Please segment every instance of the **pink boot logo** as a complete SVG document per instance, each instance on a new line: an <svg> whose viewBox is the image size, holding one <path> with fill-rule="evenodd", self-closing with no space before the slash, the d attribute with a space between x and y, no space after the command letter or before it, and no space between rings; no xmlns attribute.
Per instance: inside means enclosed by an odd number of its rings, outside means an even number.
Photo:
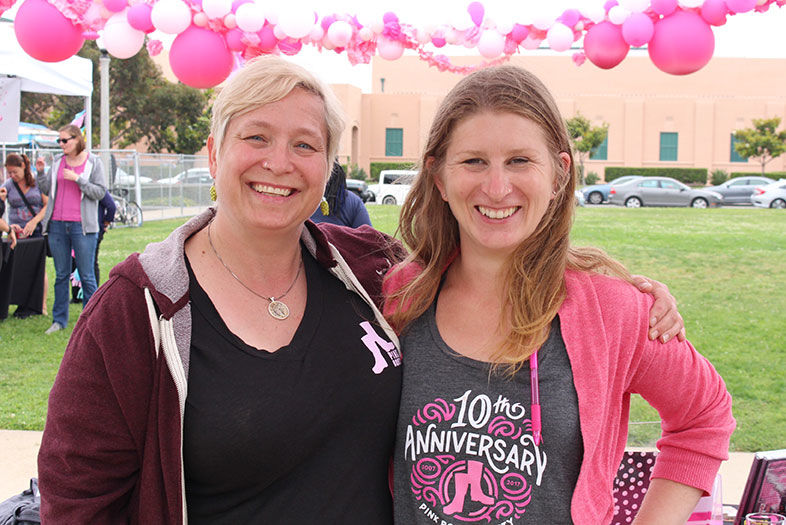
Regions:
<svg viewBox="0 0 786 525"><path fill-rule="evenodd" d="M467 472L459 473L454 474L455 493L451 502L443 508L444 513L450 515L460 513L464 510L465 499L469 488L470 500L488 506L494 504L494 499L483 492L482 483L482 478L484 466L482 462L469 460L466 464Z"/></svg>
<svg viewBox="0 0 786 525"><path fill-rule="evenodd" d="M359 324L367 334L360 339L371 353L374 359L374 364L372 368L373 374L380 374L388 365L382 354L381 350L384 350L390 358L394 366L399 366L401 362L398 351L393 343L382 338L376 332L367 320Z"/></svg>

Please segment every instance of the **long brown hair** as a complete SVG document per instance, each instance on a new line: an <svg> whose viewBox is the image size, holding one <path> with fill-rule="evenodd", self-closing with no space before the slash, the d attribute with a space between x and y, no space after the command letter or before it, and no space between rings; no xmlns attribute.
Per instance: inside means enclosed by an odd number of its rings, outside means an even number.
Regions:
<svg viewBox="0 0 786 525"><path fill-rule="evenodd" d="M29 158L24 154L11 153L6 157L5 166L8 167L18 167L23 169L25 183L28 188L36 186L36 183L31 171L31 164Z"/></svg>
<svg viewBox="0 0 786 525"><path fill-rule="evenodd" d="M492 356L497 365L506 365L514 373L547 338L550 325L565 298L564 272L567 268L612 274L624 278L630 278L625 268L597 248L571 248L569 238L574 216L576 174L567 130L553 98L543 83L530 72L515 66L500 66L477 71L460 81L442 101L431 127L427 143L420 162L420 169L401 211L399 232L411 252L405 263L415 262L424 269L416 278L387 298L393 307L388 320L400 331L426 310L434 300L445 269L460 246L458 224L435 184L435 179L443 168L451 134L460 121L483 111L510 113L529 119L541 128L551 154L556 192L537 228L511 255L504 285L507 295L502 302L511 306L500 323L508 321L511 328L502 346ZM570 168L565 170L560 158L562 151L570 156Z"/></svg>

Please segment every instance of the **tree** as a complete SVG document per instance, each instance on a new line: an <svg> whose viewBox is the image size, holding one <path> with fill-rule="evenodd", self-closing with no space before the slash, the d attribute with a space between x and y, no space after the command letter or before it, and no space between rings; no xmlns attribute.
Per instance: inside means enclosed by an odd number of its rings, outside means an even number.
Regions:
<svg viewBox="0 0 786 525"><path fill-rule="evenodd" d="M193 154L202 148L209 133L210 121L210 101L212 90L203 91L166 80L159 69L146 52L141 52L126 60L112 59L110 63L109 85L110 97L110 133L113 147L123 148L143 141L151 152L167 152ZM23 92L21 118L25 121L41 123L55 129L71 122L75 114L82 110L84 105L81 98ZM100 85L99 51L94 42L88 40L78 54L93 61L93 82L96 94ZM100 96L92 96L92 118L93 144L99 143Z"/></svg>
<svg viewBox="0 0 786 525"><path fill-rule="evenodd" d="M608 133L608 124L604 123L600 126L592 126L588 119L577 113L575 116L565 121L574 151L579 160L579 183L583 182L584 176L584 160L605 141Z"/></svg>
<svg viewBox="0 0 786 525"><path fill-rule="evenodd" d="M786 131L776 132L781 120L780 116L767 119L753 119L753 128L749 128L735 131L734 136L736 153L745 158L758 158L761 165L762 176L764 175L766 164L786 151Z"/></svg>

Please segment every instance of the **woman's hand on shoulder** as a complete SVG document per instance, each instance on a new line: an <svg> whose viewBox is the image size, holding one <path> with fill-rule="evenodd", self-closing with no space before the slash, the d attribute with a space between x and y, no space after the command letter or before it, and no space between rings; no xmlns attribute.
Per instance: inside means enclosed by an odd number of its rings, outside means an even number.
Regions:
<svg viewBox="0 0 786 525"><path fill-rule="evenodd" d="M644 276L633 275L633 282L641 292L651 294L655 300L650 311L649 329L649 336L651 340L659 339L664 343L676 336L681 342L686 340L684 321L678 310L676 301L666 285L655 280L650 279Z"/></svg>

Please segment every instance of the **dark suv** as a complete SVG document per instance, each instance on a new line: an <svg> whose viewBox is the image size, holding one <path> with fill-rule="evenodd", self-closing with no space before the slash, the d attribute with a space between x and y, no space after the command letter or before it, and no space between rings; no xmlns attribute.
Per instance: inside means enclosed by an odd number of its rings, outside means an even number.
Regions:
<svg viewBox="0 0 786 525"><path fill-rule="evenodd" d="M348 190L358 195L364 203L370 201L374 201L375 197L373 193L369 190L366 182L361 180L353 179L346 179L346 186Z"/></svg>

